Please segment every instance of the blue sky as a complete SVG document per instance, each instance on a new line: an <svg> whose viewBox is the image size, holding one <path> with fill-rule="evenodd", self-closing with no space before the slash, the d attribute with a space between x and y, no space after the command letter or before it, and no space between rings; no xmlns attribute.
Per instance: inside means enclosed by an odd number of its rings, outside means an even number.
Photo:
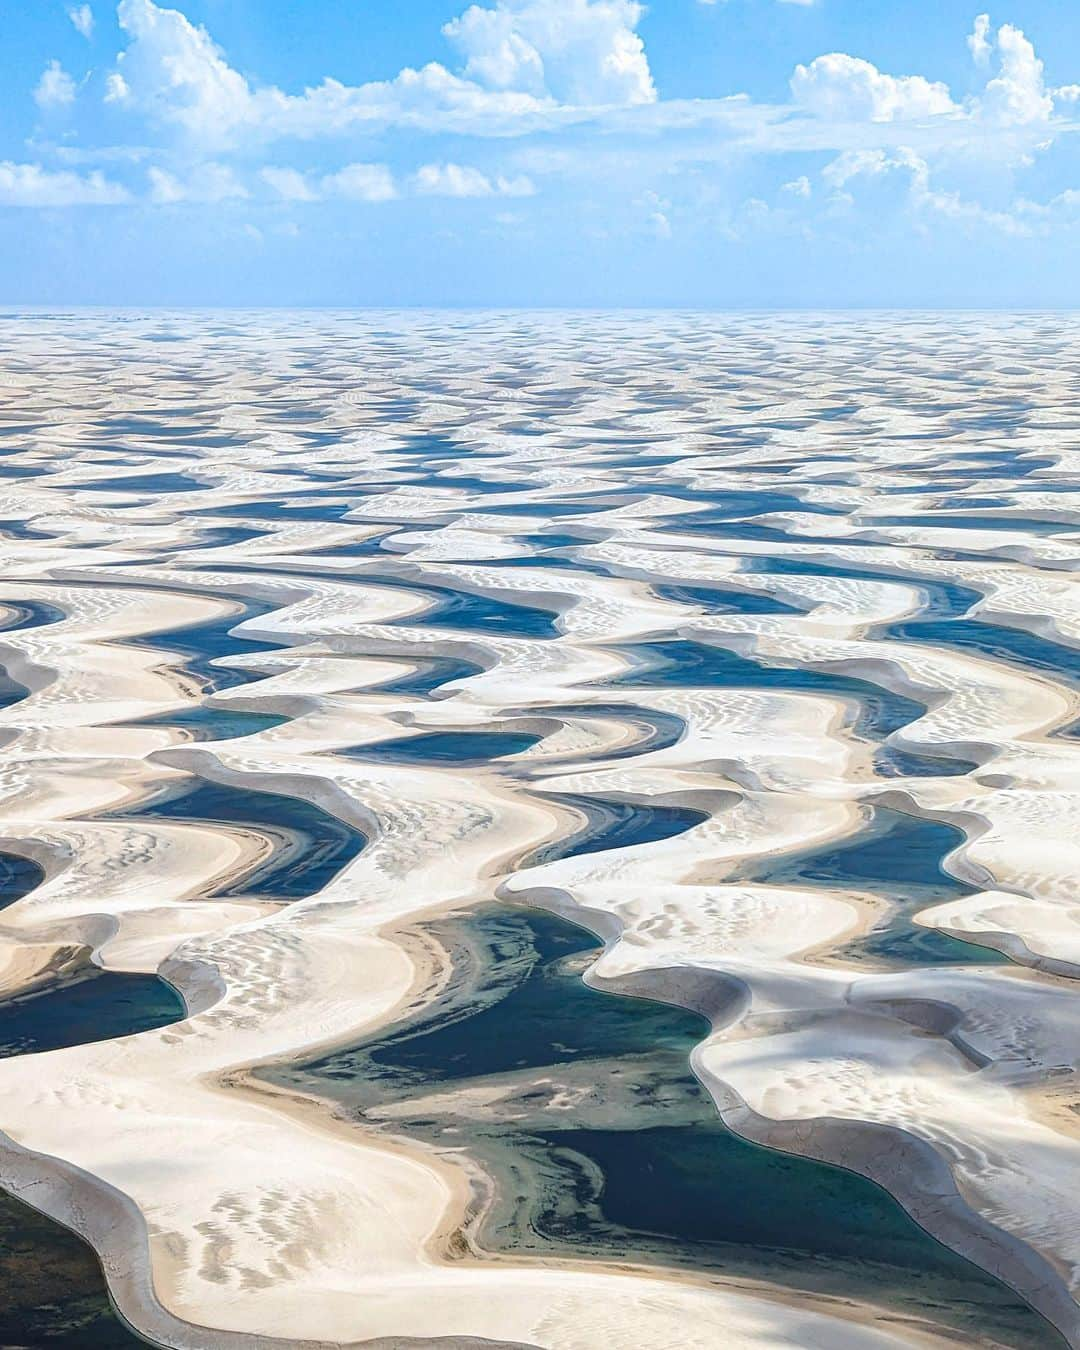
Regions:
<svg viewBox="0 0 1080 1350"><path fill-rule="evenodd" d="M1080 159L1080 7L1071 0L1012 0L1001 14L951 0L654 0L479 0L216 0L0 3L5 35L0 101L0 302L10 304L321 305L1070 306L1080 304Z"/></svg>

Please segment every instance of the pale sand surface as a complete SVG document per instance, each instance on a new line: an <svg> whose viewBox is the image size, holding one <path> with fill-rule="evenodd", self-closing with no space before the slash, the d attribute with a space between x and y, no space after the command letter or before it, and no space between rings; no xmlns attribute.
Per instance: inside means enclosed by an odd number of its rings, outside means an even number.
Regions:
<svg viewBox="0 0 1080 1350"><path fill-rule="evenodd" d="M2 396L36 427L20 437L20 462L39 471L0 490L0 606L48 605L63 617L0 630L0 664L27 692L0 710L0 847L39 860L46 880L0 913L0 995L25 995L85 966L165 975L189 1000L184 1021L128 1037L0 1060L5 1183L92 1239L124 1316L163 1345L328 1345L460 1338L549 1347L910 1346L966 1343L963 1336L874 1305L633 1266L491 1258L462 1235L473 1193L466 1159L372 1133L253 1082L254 1067L303 1062L438 1001L445 972L399 935L408 924L499 897L555 908L605 939L588 981L705 1010L714 1025L693 1063L730 1127L754 1139L847 1166L879 1180L932 1233L1010 1283L1080 1345L1076 1100L1080 751L1064 731L1080 714L1077 688L1064 671L888 630L932 612L944 583L973 590L972 619L1074 646L1077 493L1057 490L1071 451L1051 415L1070 386L1071 359L1024 330L964 329L990 363L998 394L1039 398L1045 420L1009 434L954 428L925 385L956 343L930 321L900 362L886 328L840 332L831 365L784 320L716 333L690 319L596 320L602 341L555 317L513 397L491 397L510 322L486 315L434 327L399 316L412 356L408 372L352 318L245 319L264 366L209 338L203 319L165 353L135 336L122 363L100 346L104 317L64 336L45 380L43 329L13 325ZM767 862L858 840L876 804L958 827L964 839L946 864L974 893L919 907L914 923L996 946L1020 966L854 963L844 946L898 908L889 889L757 880ZM365 834L368 845L316 892L285 905L242 893L242 880L281 843L257 828L139 814L140 804L198 778L255 798L260 790L308 802ZM888 743L907 753L974 763L937 774L883 771L854 694L747 681L668 683L639 649L661 641L749 655L766 667L847 675L926 707ZM706 818L675 837L528 866L531 853L581 826L566 798L691 807ZM364 760L364 746L485 730L536 735L532 748L475 763ZM1050 457L1044 492L1020 493L1009 474L952 482L959 448ZM207 698L183 651L184 633L234 621L217 669L245 678ZM286 720L233 738L195 742L168 718L201 706L224 717L263 710ZM136 453L121 428L103 459L101 420L139 414L168 407L172 430ZM735 381L706 374L762 331L783 358ZM450 658L477 667L426 696L407 687L428 662ZM713 532L695 527L691 490L732 496ZM1014 346L1026 340L1046 368L1036 391L1009 373ZM403 379L438 385L402 423L389 415ZM968 494L986 527L962 528L926 516ZM449 485L408 480L446 467L415 454L421 436L443 437ZM681 355L666 373L644 345L658 326ZM317 375L295 367L298 333L321 339ZM542 405L571 375L596 385L593 395ZM278 404L334 435L316 450ZM137 475L187 475L192 490L136 486ZM647 714L682 728L675 743L652 745ZM842 575L769 570L797 559ZM848 399L859 406L851 422L822 416ZM656 406L648 386L663 375L669 402ZM289 503L328 518L289 521ZM202 445L187 424L230 441Z"/></svg>

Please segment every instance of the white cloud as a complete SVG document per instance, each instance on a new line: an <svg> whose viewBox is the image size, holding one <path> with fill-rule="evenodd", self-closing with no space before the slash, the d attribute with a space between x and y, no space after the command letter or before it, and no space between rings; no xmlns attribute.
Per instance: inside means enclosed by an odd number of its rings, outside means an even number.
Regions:
<svg viewBox="0 0 1080 1350"><path fill-rule="evenodd" d="M645 211L645 226L648 232L658 239L665 240L672 237L672 225L668 214L672 204L670 200L650 189L645 191L634 204Z"/></svg>
<svg viewBox="0 0 1080 1350"><path fill-rule="evenodd" d="M389 167L378 163L355 163L315 180L294 168L270 166L261 169L259 176L281 199L293 202L312 202L335 198L373 202L390 201L400 196L398 186ZM536 189L531 180L523 175L513 177L491 176L472 166L432 163L420 167L411 177L411 187L418 195L466 198L521 197L532 195Z"/></svg>
<svg viewBox="0 0 1080 1350"><path fill-rule="evenodd" d="M967 37L967 43L973 59L977 65L983 66L987 64L992 50L992 44L989 39L990 23L989 14L983 13L975 17L972 33Z"/></svg>
<svg viewBox="0 0 1080 1350"><path fill-rule="evenodd" d="M405 68L392 79L351 86L329 78L295 96L272 86L255 87L232 65L204 28L194 25L180 11L159 6L152 0L119 0L118 19L130 42L118 58L118 70L135 106L207 144L226 145L249 139L336 134L396 124L493 136L559 120L562 113L651 103L657 98L641 40L634 28L643 10L636 0L497 0L491 9L473 5L443 30L464 56L466 69L459 76L435 61L418 70Z"/></svg>
<svg viewBox="0 0 1080 1350"><path fill-rule="evenodd" d="M294 169L269 166L261 169L260 177L285 200L299 202L307 202L318 200L318 196L302 173Z"/></svg>
<svg viewBox="0 0 1080 1350"><path fill-rule="evenodd" d="M34 98L40 108L46 108L67 105L74 101L76 93L75 81L63 68L57 60L53 59L46 66L34 91Z"/></svg>
<svg viewBox="0 0 1080 1350"><path fill-rule="evenodd" d="M90 5L86 3L69 8L67 12L70 21L81 35L88 40L92 37L94 25L94 16Z"/></svg>
<svg viewBox="0 0 1080 1350"><path fill-rule="evenodd" d="M394 199L398 194L391 171L385 164L354 163L331 175L325 176L321 181L322 193L352 200L379 202Z"/></svg>
<svg viewBox="0 0 1080 1350"><path fill-rule="evenodd" d="M804 228L813 213L834 214L858 192L907 193L923 213L976 223L978 207L936 187L964 181L1002 190L1001 169L1023 167L1066 126L1066 104L1080 102L1080 84L1047 89L1042 64L1025 34L1009 24L994 29L987 14L979 14L966 41L986 87L962 100L927 75L890 75L857 56L832 51L794 69L790 102L763 105L744 95L659 101L638 29L644 8L634 0L477 0L444 27L457 70L436 62L400 71L389 80L352 85L328 79L295 93L257 83L232 65L207 31L163 0L119 0L118 16L128 44L105 79L104 100L115 107L107 124L139 118L136 145L153 144L148 194L141 181L126 190L163 202L216 202L248 196L299 204L331 199L378 202L404 195L491 199L531 195L543 175L557 175L587 194L594 185L670 181L652 173L690 165L707 193L706 166L761 155L832 154L820 187L805 161L790 169L773 210L756 200L728 212L733 229L764 216ZM355 146L391 127L438 135L516 136L538 131L576 133L536 138L513 155L517 177L449 159L454 154L482 162L495 156L431 146L415 173L383 163L354 163L332 173L297 154L292 168L265 162L286 156L260 152L274 140L333 136ZM675 209L637 199L633 228L662 234L692 217L682 188ZM43 75L36 96L43 107L72 102L76 81L54 60ZM27 151L53 165L109 165L107 146L100 159L64 160L65 146ZM76 179L72 192L125 192L104 180ZM246 187L222 163L236 149ZM89 156L82 136L70 144Z"/></svg>
<svg viewBox="0 0 1080 1350"><path fill-rule="evenodd" d="M497 0L491 9L474 4L442 30L465 56L464 76L488 89L517 91L571 105L583 106L640 104L655 101L656 93L642 40L635 30L644 8L634 0Z"/></svg>
<svg viewBox="0 0 1080 1350"><path fill-rule="evenodd" d="M909 123L928 124L921 143L976 145L969 134L974 122L1017 128L1048 120L1054 94L1045 88L1041 65L1025 35L1007 24L993 34L987 16L980 15L968 40L974 57L988 62L996 52L1000 68L981 96L957 103L945 84L917 74L894 76L858 57L834 51L796 68L791 80L794 109L809 116L790 118L792 107L758 104L744 96L659 102L637 26L643 11L637 0L491 0L467 8L443 30L462 58L459 74L437 62L402 70L391 79L352 86L329 78L294 95L273 86L256 86L233 67L205 29L152 0L120 0L119 19L130 41L109 78L105 98L179 131L206 156L287 138L373 134L393 126L433 133L505 136L591 124L627 134L668 134L704 127L749 151L843 148L860 127L897 125L876 135L879 145L910 139ZM1068 85L1055 94L1064 102L1070 97ZM1032 147L1018 147L1016 162Z"/></svg>
<svg viewBox="0 0 1080 1350"><path fill-rule="evenodd" d="M186 195L183 185L175 176L162 169L152 166L148 171L148 177L150 181L152 199L158 203L169 204L186 200Z"/></svg>
<svg viewBox="0 0 1080 1350"><path fill-rule="evenodd" d="M880 122L919 119L958 111L945 84L930 81L919 75L895 77L882 72L869 62L840 52L816 57L808 66L797 65L790 83L793 96L800 106L819 117L837 120Z"/></svg>
<svg viewBox="0 0 1080 1350"><path fill-rule="evenodd" d="M416 173L414 179L416 190L422 195L435 195L464 198L501 196L520 197L533 195L536 189L531 179L523 175L510 178L501 176L491 179L476 167L447 163L423 165Z"/></svg>
<svg viewBox="0 0 1080 1350"><path fill-rule="evenodd" d="M197 166L182 179L167 171L155 166L148 169L152 200L159 204L174 204L184 202L216 203L231 199L249 197L247 189L237 180L231 168L225 165L211 162Z"/></svg>
<svg viewBox="0 0 1080 1350"><path fill-rule="evenodd" d="M357 201L382 202L395 199L399 193L392 173L387 165L375 163L352 163L334 173L325 175L314 183L303 173L293 168L270 166L261 170L260 177L281 199L295 203L316 202L334 197Z"/></svg>
<svg viewBox="0 0 1080 1350"><path fill-rule="evenodd" d="M966 200L957 193L934 188L931 184L931 170L926 160L907 147L901 147L888 153L880 149L847 151L822 170L822 178L835 189L835 197L848 206L854 203L853 196L841 190L858 178L882 179L889 175L899 175L907 179L907 205L917 217L935 216L962 227L984 226L1013 237L1030 236L1055 207L1068 205L1061 197L1047 206L1022 201L1015 203L1012 210L991 209L976 201Z"/></svg>
<svg viewBox="0 0 1080 1350"><path fill-rule="evenodd" d="M111 72L106 79L106 91L104 97L105 103L124 103L130 98L130 91L123 76L117 72Z"/></svg>
<svg viewBox="0 0 1080 1350"><path fill-rule="evenodd" d="M981 110L988 119L1006 125L1021 125L1046 121L1052 115L1053 99L1045 87L1043 62L1037 58L1032 44L1021 30L1007 23L997 30L996 49L999 59L999 72L986 86L981 99ZM988 50L994 44L987 43Z"/></svg>
<svg viewBox="0 0 1080 1350"><path fill-rule="evenodd" d="M130 194L123 187L108 180L98 170L84 176L68 171L50 171L37 164L22 164L5 161L0 163L0 205L28 207L63 207L79 205L119 205L130 201Z"/></svg>
<svg viewBox="0 0 1080 1350"><path fill-rule="evenodd" d="M924 182L928 171L925 162L908 149L902 148L890 154L879 148L845 151L823 169L821 175L826 184L836 190L842 189L854 179L862 177L879 177L893 170L904 169L921 176Z"/></svg>
<svg viewBox="0 0 1080 1350"><path fill-rule="evenodd" d="M150 0L119 0L118 22L132 40L120 57L121 78L133 100L168 120L178 122L192 132L213 139L218 129L231 127L245 120L252 95L244 77L230 67L204 28L194 26L177 10L160 8Z"/></svg>

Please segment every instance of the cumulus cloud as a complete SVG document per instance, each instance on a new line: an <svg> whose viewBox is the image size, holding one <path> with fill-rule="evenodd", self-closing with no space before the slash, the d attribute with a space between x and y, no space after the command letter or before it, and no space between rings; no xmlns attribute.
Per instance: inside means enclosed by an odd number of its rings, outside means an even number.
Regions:
<svg viewBox="0 0 1080 1350"><path fill-rule="evenodd" d="M988 14L984 13L975 17L972 33L967 37L967 43L973 59L977 65L983 66L987 64L992 50L992 44L989 39L990 25L990 19Z"/></svg>
<svg viewBox="0 0 1080 1350"><path fill-rule="evenodd" d="M89 4L82 4L68 9L67 14L71 22L79 33L88 40L92 37L94 25L94 18L92 10Z"/></svg>
<svg viewBox="0 0 1080 1350"><path fill-rule="evenodd" d="M106 79L106 89L103 100L107 103L124 103L130 96L130 91L123 76L117 72L111 72Z"/></svg>
<svg viewBox="0 0 1080 1350"><path fill-rule="evenodd" d="M837 120L881 122L918 119L958 112L946 84L930 81L920 75L892 76L882 72L868 61L841 53L832 53L815 58L809 65L797 65L790 83L794 99L801 107L817 116Z"/></svg>
<svg viewBox="0 0 1080 1350"><path fill-rule="evenodd" d="M905 170L925 186L928 180L928 165L909 148L902 147L891 153L878 148L845 151L822 170L821 176L827 185L836 190L842 189L854 179L862 177L879 177L894 170Z"/></svg>
<svg viewBox="0 0 1080 1350"><path fill-rule="evenodd" d="M212 135L217 128L233 126L245 118L252 94L244 77L230 67L205 29L193 25L180 11L158 7L152 0L119 0L118 23L132 40L119 58L119 75L129 96L151 112L181 124L194 133Z"/></svg>
<svg viewBox="0 0 1080 1350"><path fill-rule="evenodd" d="M132 200L125 188L106 179L99 170L83 176L69 171L49 171L39 164L0 162L0 205L30 207L65 207L79 205L120 205Z"/></svg>
<svg viewBox="0 0 1080 1350"><path fill-rule="evenodd" d="M457 72L439 62L401 70L390 79L350 85L328 78L295 94L254 83L231 64L206 29L154 0L119 0L118 18L129 40L108 80L105 98L177 130L204 155L280 139L372 134L393 126L433 133L502 136L601 121L618 129L666 132L710 124L765 150L799 139L785 108L764 106L742 98L659 101L638 27L644 8L635 0L492 0L472 4L442 29L461 61ZM857 56L833 51L795 68L790 84L795 108L824 125L936 122L939 136L951 136L964 118L1021 128L1051 117L1053 98L1069 99L1069 88L1046 90L1042 66L1025 34L1008 24L993 32L988 15L980 14L967 41L977 62L998 67L981 94L960 104L945 84L919 74L892 75Z"/></svg>
<svg viewBox="0 0 1080 1350"><path fill-rule="evenodd" d="M109 127L137 119L150 173L127 169L127 193L162 203L219 202L243 196L299 204L324 201L385 202L400 196L500 199L534 194L534 180L450 160L452 154L482 161L495 155L428 147L420 169L362 162L332 172L297 153L291 168L268 163L272 141L336 136L352 146L391 127L438 135L506 136L585 127L614 136L562 135L517 151L512 162L536 177L560 173L568 185L607 173L624 186L628 173L655 163L705 165L757 155L839 152L819 183L807 159L786 171L772 216L804 225L812 208L834 213L852 193L908 191L923 211L975 222L973 206L933 187L963 160L1022 167L1066 125L1053 111L1080 100L1080 84L1050 88L1033 45L1020 29L979 13L966 40L983 87L965 98L954 98L946 84L921 74L890 74L858 56L832 51L794 69L789 103L763 104L743 96L660 101L640 33L643 5L628 0L458 0L459 15L443 27L450 57L356 86L327 78L295 93L258 82L235 67L208 31L165 0L119 0L118 17L127 44L103 84ZM34 94L43 109L73 101L77 83L53 60ZM636 197L640 232L642 210L659 236L690 214ZM89 37L94 22L91 7L65 0L72 23ZM101 178L67 184L73 193L125 191ZM65 146L52 146L53 164L94 164L93 158L64 160ZM747 221L771 209L755 199L740 210ZM234 151L247 186L225 166ZM106 148L97 163L113 173ZM964 169L966 182L990 181ZM89 142L71 137L81 154Z"/></svg>
<svg viewBox="0 0 1080 1350"><path fill-rule="evenodd" d="M322 201L333 198L372 202L390 201L400 196L399 187L389 166L379 163L355 163L317 178L290 167L267 166L260 171L259 177L280 199L296 203ZM466 198L522 197L535 193L535 185L525 176L490 176L475 167L449 163L432 163L420 167L408 180L408 187L418 195Z"/></svg>
<svg viewBox="0 0 1080 1350"><path fill-rule="evenodd" d="M210 162L196 167L183 178L153 165L148 170L151 199L158 204L173 204L185 202L218 203L229 199L248 198L249 192L236 178L230 167Z"/></svg>
<svg viewBox="0 0 1080 1350"><path fill-rule="evenodd" d="M857 179L883 180L887 177L897 177L906 184L907 207L919 218L936 217L960 227L987 227L1008 236L1025 237L1045 228L1045 223L1066 204L1060 197L1046 206L1023 200L1016 202L1010 210L990 208L977 201L965 199L956 191L944 191L931 185L931 167L925 159L908 147L901 147L889 152L879 149L847 151L825 167L821 176L834 190L834 196L851 205L854 199L842 190Z"/></svg>
<svg viewBox="0 0 1080 1350"><path fill-rule="evenodd" d="M318 195L303 174L296 169L269 166L262 169L260 175L264 182L285 200L297 202L306 202L318 200Z"/></svg>
<svg viewBox="0 0 1080 1350"><path fill-rule="evenodd" d="M448 163L423 165L416 173L414 179L416 190L421 194L464 198L501 196L520 197L533 195L536 190L532 180L523 175L508 178L503 176L491 178L475 167Z"/></svg>
<svg viewBox="0 0 1080 1350"><path fill-rule="evenodd" d="M671 202L650 189L643 194L637 204L644 208L646 215L646 225L648 232L661 240L671 239L673 233L670 218L668 214L671 208Z"/></svg>
<svg viewBox="0 0 1080 1350"><path fill-rule="evenodd" d="M244 138L323 135L401 123L436 130L496 134L563 107L631 106L656 100L656 95L641 39L634 30L643 10L636 0L497 0L493 7L472 6L443 30L465 59L462 74L434 61L418 70L405 68L392 79L351 86L328 78L296 95L271 86L257 87L230 64L205 28L192 23L182 12L145 0L120 0L117 17L129 40L116 65L133 105L205 142L225 144Z"/></svg>
<svg viewBox="0 0 1080 1350"><path fill-rule="evenodd" d="M999 73L987 83L981 99L981 109L987 118L1006 125L1020 125L1047 121L1053 110L1053 100L1045 85L1043 63L1036 55L1032 44L1021 30L1008 23L998 29L994 43L986 42L988 50L995 47L999 60Z"/></svg>
<svg viewBox="0 0 1080 1350"><path fill-rule="evenodd" d="M465 55L464 76L487 88L522 92L561 103L581 106L638 104L655 101L656 94L643 43L636 30L644 8L634 0L498 0L490 9L475 4L444 27L443 32Z"/></svg>
<svg viewBox="0 0 1080 1350"><path fill-rule="evenodd" d="M76 88L74 81L56 59L49 61L34 90L34 99L42 109L70 104L75 100Z"/></svg>
<svg viewBox="0 0 1080 1350"><path fill-rule="evenodd" d="M1043 64L1023 31L1007 23L993 31L988 14L979 14L966 41L973 58L979 66L988 66L996 56L997 70L981 92L963 107L954 102L947 85L916 75L894 77L884 73L865 60L840 53L818 57L807 66L798 65L791 81L792 95L801 107L817 116L831 120L885 122L919 120L948 114L979 118L1002 126L1019 127L1045 122L1052 116L1054 94L1046 88ZM1054 91L1064 100L1067 90Z"/></svg>
<svg viewBox="0 0 1080 1350"><path fill-rule="evenodd" d="M322 194L354 200L370 202L380 202L394 199L398 194L392 173L387 165L374 163L353 163L335 173L321 178Z"/></svg>

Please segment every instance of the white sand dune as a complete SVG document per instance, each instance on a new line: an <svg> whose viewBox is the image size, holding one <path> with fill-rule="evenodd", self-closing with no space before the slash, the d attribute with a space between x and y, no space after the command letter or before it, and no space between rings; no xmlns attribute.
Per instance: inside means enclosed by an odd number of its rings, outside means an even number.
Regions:
<svg viewBox="0 0 1080 1350"><path fill-rule="evenodd" d="M114 1039L0 1058L0 1181L86 1236L100 1253L115 1304L140 1332L169 1347L525 1344L553 1350L1006 1345L996 1326L952 1326L941 1309L783 1287L763 1257L760 1279L559 1252L543 1258L487 1250L480 1236L476 1159L378 1129L256 1075L371 1037L446 999L453 962L424 925L498 900L559 911L604 939L588 983L702 1010L712 1024L692 1063L730 1128L765 1145L841 1165L879 1181L929 1232L1012 1286L1073 1345L1080 1345L1078 1040L1080 751L1067 729L1079 718L1076 453L1062 408L1073 389L1072 335L1050 347L1027 319L914 319L900 336L874 316L829 327L803 318L389 316L401 350L354 316L239 317L240 344L191 315L164 350L134 317L120 339L103 313L69 324L6 320L0 407L22 475L0 492L0 662L12 684L0 707L0 851L35 859L45 880L0 912L0 1000L44 996L93 968L166 977L188 1001L182 1021ZM289 904L260 893L259 871L300 846L260 803L260 792L308 804L366 838L365 847ZM929 857L914 899L891 876L817 875L805 860L865 843L888 812L960 831L947 859ZM694 811L674 836L535 861L585 827L588 802ZM168 818L146 804L199 783L251 807L251 822ZM866 941L906 932L976 942L987 960L923 960ZM433 737L510 734L536 739L474 758L422 754ZM1002 404L1039 405L1010 432L978 419L988 380ZM1041 379L1014 374L1020 348Z"/></svg>

